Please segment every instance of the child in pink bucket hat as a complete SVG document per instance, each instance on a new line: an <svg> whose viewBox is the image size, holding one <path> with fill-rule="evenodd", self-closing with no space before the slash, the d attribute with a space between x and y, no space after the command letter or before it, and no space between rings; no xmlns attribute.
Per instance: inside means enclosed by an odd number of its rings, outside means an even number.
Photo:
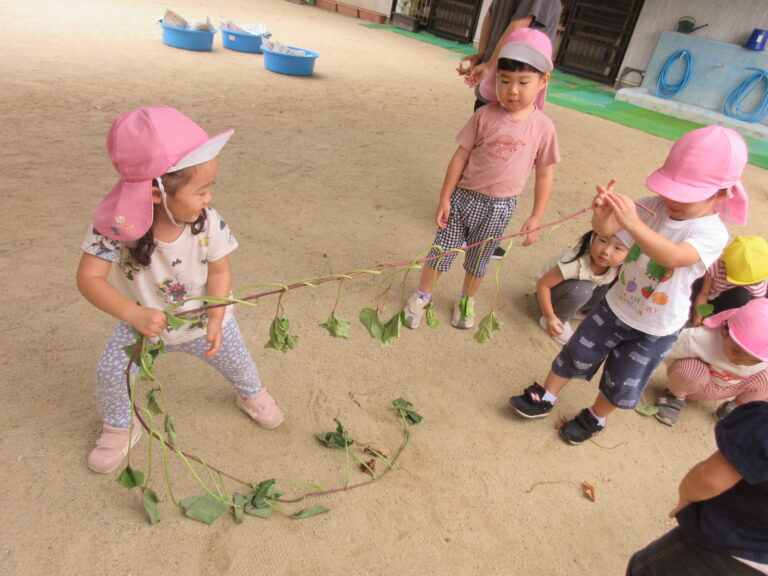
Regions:
<svg viewBox="0 0 768 576"><path fill-rule="evenodd" d="M534 173L534 200L532 210L521 231L526 233L523 247L535 242L553 190L555 165L560 159L555 128L551 120L535 106L535 100L548 83L551 60L534 46L522 40L506 44L498 61L498 72L493 76L499 100L478 108L456 137L458 145L449 163L441 189L434 220L438 228L426 263L422 269L417 290L409 297L403 309L403 320L406 327L417 329L427 314L435 284L442 273L449 270L459 251L467 246L462 287L455 302L452 326L461 329L471 329L475 324L475 296L488 270L488 265L500 241L491 239L503 236L517 205L517 197L523 192L530 175ZM540 34L549 43L545 35L525 28L520 38Z"/></svg>
<svg viewBox="0 0 768 576"><path fill-rule="evenodd" d="M726 402L717 409L717 418L722 418L739 405L758 400L768 401L768 302L768 298L756 298L740 308L730 309L705 319L703 326L684 329L667 357L668 388L656 403L660 411L655 415L657 419L667 425L674 425L687 401L701 401L734 398L733 402Z"/></svg>
<svg viewBox="0 0 768 576"><path fill-rule="evenodd" d="M282 412L262 385L255 363L245 345L230 306L209 309L185 318L193 320L176 329L168 325L165 309L172 305L174 313L201 307L200 297L228 298L232 286L229 254L239 246L223 218L210 205L218 164L218 154L234 131L230 130L212 137L179 110L165 106L149 106L121 115L113 123L107 138L108 153L121 178L100 204L82 246L83 253L77 272L77 288L93 305L119 319L98 362L96 373L96 398L104 430L88 458L88 467L97 472L110 473L119 467L129 448L139 440L141 428L132 425L131 406L124 373L129 360L122 348L135 342L137 334L164 342L166 352L184 352L205 360L237 389L236 404L264 428L275 428L283 422ZM113 278L107 278L114 267Z"/></svg>
<svg viewBox="0 0 768 576"><path fill-rule="evenodd" d="M510 400L518 413L527 418L537 418L550 414L562 389L574 378L589 380L603 367L598 395L593 404L561 427L560 434L569 444L580 444L603 430L609 414L617 408L630 409L635 407L646 385L688 320L690 304L690 286L720 255L728 240L728 233L722 219L746 224L747 198L740 178L747 161L747 148L742 138L733 130L716 125L695 130L684 135L673 145L663 166L647 177L646 186L659 196L638 199L644 210L638 210L633 198L614 192L616 180L610 181L607 187L600 186L593 202L593 227L598 234L609 235L617 233L630 248L618 280L580 325L555 359L543 385L535 383Z"/></svg>

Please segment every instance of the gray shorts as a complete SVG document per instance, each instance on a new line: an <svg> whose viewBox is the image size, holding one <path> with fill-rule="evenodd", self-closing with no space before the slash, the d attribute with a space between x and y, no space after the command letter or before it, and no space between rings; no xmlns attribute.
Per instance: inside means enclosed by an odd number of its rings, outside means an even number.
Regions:
<svg viewBox="0 0 768 576"><path fill-rule="evenodd" d="M470 245L503 235L516 207L516 197L502 198L495 198L483 195L473 191L457 187L451 197L451 209L447 226L438 230L433 243L441 247L443 252L461 249L464 244ZM467 250L463 267L467 273L475 277L482 278L487 272L488 263L495 249L500 244L497 239ZM443 272L449 270L458 253L453 253L426 263L432 268ZM429 252L428 257L438 256L442 251L434 248Z"/></svg>
<svg viewBox="0 0 768 576"><path fill-rule="evenodd" d="M616 408L631 409L635 407L651 377L677 338L679 331L667 336L653 336L632 328L618 319L605 300L601 300L579 326L553 362L551 368L554 373L562 378L590 380L605 362L599 386L600 391Z"/></svg>

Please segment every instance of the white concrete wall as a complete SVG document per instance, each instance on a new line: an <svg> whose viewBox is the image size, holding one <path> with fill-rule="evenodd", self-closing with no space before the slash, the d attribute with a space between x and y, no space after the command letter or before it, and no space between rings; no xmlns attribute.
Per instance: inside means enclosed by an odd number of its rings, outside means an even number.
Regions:
<svg viewBox="0 0 768 576"><path fill-rule="evenodd" d="M658 41L662 30L676 30L678 20L684 16L692 16L696 21L696 25L709 25L693 33L696 37L741 45L745 43L755 28L768 29L768 0L645 0L644 4L620 69L627 67L646 70Z"/></svg>

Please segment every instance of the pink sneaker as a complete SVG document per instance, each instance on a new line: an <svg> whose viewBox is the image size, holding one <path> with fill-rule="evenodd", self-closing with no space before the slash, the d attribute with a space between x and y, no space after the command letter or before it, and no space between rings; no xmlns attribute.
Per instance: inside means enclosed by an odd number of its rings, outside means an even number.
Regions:
<svg viewBox="0 0 768 576"><path fill-rule="evenodd" d="M273 429L278 427L283 421L283 413L266 389L264 389L252 397L247 399L238 395L236 401L237 406L246 413L261 426L267 429Z"/></svg>
<svg viewBox="0 0 768 576"><path fill-rule="evenodd" d="M104 474L111 473L119 467L124 459L128 451L129 435L129 429L103 425L102 435L97 442L96 446L90 453L87 459L87 463L90 469L95 472ZM133 426L133 435L130 441L130 447L135 446L142 434L141 426L137 423Z"/></svg>

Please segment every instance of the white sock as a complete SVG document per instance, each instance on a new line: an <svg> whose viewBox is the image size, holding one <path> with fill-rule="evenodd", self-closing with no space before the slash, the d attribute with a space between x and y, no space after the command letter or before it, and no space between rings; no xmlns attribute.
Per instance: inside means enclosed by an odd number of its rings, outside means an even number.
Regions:
<svg viewBox="0 0 768 576"><path fill-rule="evenodd" d="M542 398L543 401L546 401L552 404L555 404L557 400L557 396L553 395L550 391L546 391Z"/></svg>
<svg viewBox="0 0 768 576"><path fill-rule="evenodd" d="M590 406L589 411L592 415L597 421L600 426L605 426L606 422L606 418L604 417L600 417L596 414L594 412Z"/></svg>

